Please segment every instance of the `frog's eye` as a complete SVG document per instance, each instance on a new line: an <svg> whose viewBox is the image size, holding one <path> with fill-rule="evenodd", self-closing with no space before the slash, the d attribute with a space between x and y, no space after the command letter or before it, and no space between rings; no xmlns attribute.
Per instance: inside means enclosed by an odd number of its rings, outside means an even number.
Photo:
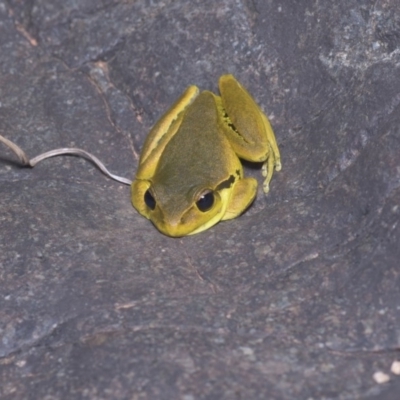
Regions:
<svg viewBox="0 0 400 400"><path fill-rule="evenodd" d="M211 209L214 203L214 193L211 191L207 191L200 195L199 199L196 203L197 206L200 211L205 212Z"/></svg>
<svg viewBox="0 0 400 400"><path fill-rule="evenodd" d="M150 190L147 190L145 193L144 198L145 204L152 210L154 210L156 206L156 201L153 196L150 192Z"/></svg>

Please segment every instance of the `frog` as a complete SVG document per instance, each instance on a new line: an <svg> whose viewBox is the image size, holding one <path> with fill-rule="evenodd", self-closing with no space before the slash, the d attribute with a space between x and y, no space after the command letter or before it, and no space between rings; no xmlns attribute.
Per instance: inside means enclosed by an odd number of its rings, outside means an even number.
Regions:
<svg viewBox="0 0 400 400"><path fill-rule="evenodd" d="M143 145L136 174L131 186L131 200L134 207L141 215L150 220L161 233L171 237L180 237L196 234L205 231L219 222L236 218L249 208L256 196L258 183L254 177L244 177L242 160L262 164L261 170L264 177L263 192L268 194L273 171L280 171L282 166L279 148L271 125L266 115L247 90L232 74L224 74L219 79L219 96L207 90L201 91L194 85L189 86L178 99L158 121L150 131Z"/></svg>

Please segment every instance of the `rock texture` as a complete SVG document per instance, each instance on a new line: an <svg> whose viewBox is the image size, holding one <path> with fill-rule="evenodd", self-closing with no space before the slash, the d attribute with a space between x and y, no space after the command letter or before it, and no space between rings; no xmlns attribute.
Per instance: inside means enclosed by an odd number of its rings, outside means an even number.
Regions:
<svg viewBox="0 0 400 400"><path fill-rule="evenodd" d="M131 208L129 187L107 180L87 161L73 157L53 158L32 169L20 168L7 148L0 146L0 398L5 399L208 399L395 399L400 391L400 377L390 370L393 362L400 359L400 5L398 0L341 0L336 2L239 0L147 1L0 0L0 133L17 143L32 156L57 147L77 146L96 154L115 174L133 177L140 149L149 128L189 83L216 91L218 77L224 73L235 73L271 118L282 153L283 170L275 175L267 198L260 193L253 207L243 216L195 236L175 240L162 235ZM260 179L260 170L250 168L248 173ZM387 375L388 383L378 379L377 371Z"/></svg>

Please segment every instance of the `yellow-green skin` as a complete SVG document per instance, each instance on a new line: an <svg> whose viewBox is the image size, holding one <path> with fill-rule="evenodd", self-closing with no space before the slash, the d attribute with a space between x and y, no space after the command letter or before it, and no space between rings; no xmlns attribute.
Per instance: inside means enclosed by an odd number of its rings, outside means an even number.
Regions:
<svg viewBox="0 0 400 400"><path fill-rule="evenodd" d="M262 170L265 179L263 187L265 193L269 192L269 184L274 170L281 170L280 154L272 128L267 118L244 87L231 75L224 75L219 78L220 97L208 91L199 92L197 86L190 86L153 128L146 139L140 158L136 177L132 184L132 203L139 213L151 220L156 227L165 235L177 237L198 233L209 228L221 220L227 220L239 216L253 202L257 189L257 180L243 177L243 169L239 158L254 162L264 162ZM206 211L201 211L196 204L203 194L213 192L214 201L212 207ZM145 203L145 195L148 190L155 202L154 210Z"/></svg>

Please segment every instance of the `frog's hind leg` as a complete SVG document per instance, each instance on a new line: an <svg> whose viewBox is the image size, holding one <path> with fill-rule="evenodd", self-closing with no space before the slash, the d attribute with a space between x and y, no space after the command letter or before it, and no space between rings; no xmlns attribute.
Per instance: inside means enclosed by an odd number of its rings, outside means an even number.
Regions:
<svg viewBox="0 0 400 400"><path fill-rule="evenodd" d="M237 217L245 211L250 205L253 201L256 195L257 191L257 180L250 177L241 179L235 183L228 205L222 220L227 220L232 219Z"/></svg>
<svg viewBox="0 0 400 400"><path fill-rule="evenodd" d="M266 178L264 184L264 192L267 193L269 189L269 185L274 169L278 172L281 168L281 159L279 150L273 130L268 119L256 102L243 86L231 75L222 75L219 82L220 86L221 98L216 98L216 104L219 111L220 119L220 125L235 152L241 158L253 162L264 162L262 173Z"/></svg>

